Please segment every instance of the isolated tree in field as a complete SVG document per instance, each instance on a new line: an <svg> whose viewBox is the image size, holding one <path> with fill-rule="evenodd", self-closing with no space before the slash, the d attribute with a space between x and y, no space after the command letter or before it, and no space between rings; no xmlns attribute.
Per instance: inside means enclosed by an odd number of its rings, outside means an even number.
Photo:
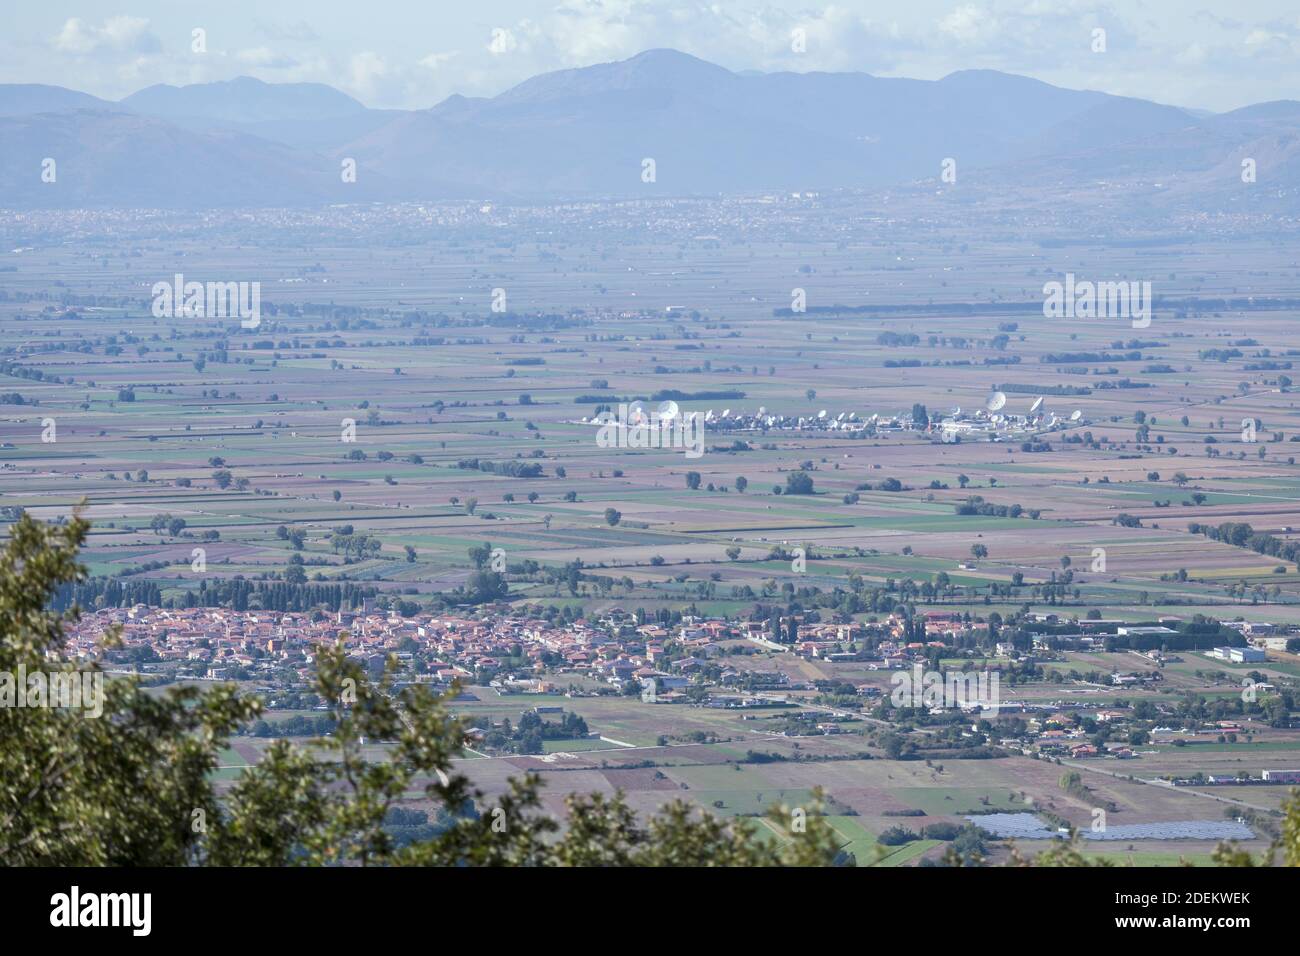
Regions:
<svg viewBox="0 0 1300 956"><path fill-rule="evenodd" d="M693 471L688 471L685 476L686 487L691 490L698 490L701 483L701 476L699 472Z"/></svg>
<svg viewBox="0 0 1300 956"><path fill-rule="evenodd" d="M970 552L973 557L979 559L987 557L989 552L986 546L982 544L976 544L971 546Z"/></svg>
<svg viewBox="0 0 1300 956"><path fill-rule="evenodd" d="M970 478L964 474L960 474L957 479L959 484L959 487L964 490L970 482Z"/></svg>
<svg viewBox="0 0 1300 956"><path fill-rule="evenodd" d="M792 494L805 495L814 493L814 480L806 471L796 471L787 475L785 490L785 494Z"/></svg>
<svg viewBox="0 0 1300 956"><path fill-rule="evenodd" d="M332 491L332 497L335 502L340 501L342 496L339 490L336 489Z"/></svg>
<svg viewBox="0 0 1300 956"><path fill-rule="evenodd" d="M503 574L492 571L477 571L469 577L466 587L467 596L470 602L475 604L488 603L503 599L509 594L508 582Z"/></svg>
<svg viewBox="0 0 1300 956"><path fill-rule="evenodd" d="M405 545L404 547L407 563L415 563L417 556L417 551L412 545Z"/></svg>
<svg viewBox="0 0 1300 956"><path fill-rule="evenodd" d="M742 552L740 547L736 546L731 546L726 549L725 553L729 560L734 561L738 559Z"/></svg>
<svg viewBox="0 0 1300 956"><path fill-rule="evenodd" d="M618 525L622 517L621 513L612 507L605 509L604 516L607 523L612 527Z"/></svg>
<svg viewBox="0 0 1300 956"><path fill-rule="evenodd" d="M735 480L735 486L738 492L744 493L748 485L748 479L743 476L738 476Z"/></svg>

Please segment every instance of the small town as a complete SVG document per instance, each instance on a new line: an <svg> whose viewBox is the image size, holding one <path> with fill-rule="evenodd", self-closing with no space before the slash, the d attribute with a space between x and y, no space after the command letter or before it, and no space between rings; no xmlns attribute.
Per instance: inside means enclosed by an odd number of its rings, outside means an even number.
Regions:
<svg viewBox="0 0 1300 956"><path fill-rule="evenodd" d="M969 673L975 664L1013 678L998 700L927 698L922 719L975 720L962 743L1039 757L1136 759L1144 746L1244 740L1300 725L1285 712L1257 706L1193 715L1160 698L1164 667L1192 659L1265 664L1271 651L1293 659L1298 639L1294 629L1238 621L1223 627L1239 644L1176 654L1151 645L1178 641L1177 621L1140 627L1103 619L1065 622L1052 615L1036 615L1015 632L1029 639L996 641L990 659L977 645L989 635L989 624L952 612L928 612L913 620L898 612L873 623L808 623L795 616L759 621L682 617L674 623L645 622L645 614L610 608L598 618L558 624L545 618L497 613L456 616L358 610L311 614L202 608L166 609L141 606L88 612L71 628L68 651L79 658L100 660L111 673L131 673L161 681L232 681L249 687L298 708L313 676L315 647L341 640L348 655L377 678L392 661L399 680L443 689L473 688L502 697L521 696L520 713L530 710L526 697L632 697L627 706L675 704L711 708L764 708L785 711L784 736L810 736L862 732L883 721L904 725L918 714L892 692L900 676L946 659L949 669ZM1169 776L1172 783L1295 783L1296 771L1274 769L1254 774ZM1068 660L1096 659L1091 670L1064 681L1058 670ZM1108 650L1107 639L1140 640L1146 650ZM1260 699L1280 689L1260 676L1250 689ZM106 652L100 646L110 632L119 635L120 645ZM1115 701L1116 690L1134 694L1132 701Z"/></svg>

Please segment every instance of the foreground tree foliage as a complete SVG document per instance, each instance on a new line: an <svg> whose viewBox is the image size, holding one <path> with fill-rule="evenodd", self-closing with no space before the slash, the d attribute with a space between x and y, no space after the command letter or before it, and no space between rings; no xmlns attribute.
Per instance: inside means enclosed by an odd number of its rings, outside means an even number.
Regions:
<svg viewBox="0 0 1300 956"><path fill-rule="evenodd" d="M124 866L228 865L723 866L829 865L838 855L837 838L816 806L808 807L792 840L780 848L753 839L751 823L719 820L679 800L641 823L620 796L574 796L567 799L569 826L562 830L542 809L536 776L511 781L510 791L490 805L453 766L466 730L441 697L422 687L395 687L396 663L374 682L340 643L317 649L317 690L332 706L336 732L308 747L277 740L218 802L210 780L231 734L261 713L260 701L237 697L233 687L177 688L147 693L133 677L104 680L103 715L89 718L79 709L0 707L0 859L9 865ZM58 587L85 575L75 558L90 526L79 516L60 526L45 526L24 515L10 527L10 540L0 559L0 673L95 669L63 658L63 616L47 610ZM399 847L383 825L390 809L412 791L421 791L445 808L441 827L432 838ZM364 751L373 742L385 743L385 760ZM772 816L789 828L792 814L775 809Z"/></svg>
<svg viewBox="0 0 1300 956"><path fill-rule="evenodd" d="M719 819L679 800L641 822L620 795L569 796L564 829L543 811L535 775L512 780L507 793L490 801L453 767L466 730L442 698L423 686L397 686L396 660L373 682L340 642L317 649L317 690L331 705L335 734L303 747L279 739L218 801L210 780L231 734L261 714L260 701L239 697L232 686L145 691L133 677L104 680L103 715L91 718L78 709L0 706L0 856L7 865L112 866L460 865L481 866L820 866L846 862L818 801L803 812L774 807L770 817L794 837L781 846L755 839L748 821ZM64 658L63 616L48 610L57 588L85 575L75 558L90 526L80 517L49 527L24 515L10 526L10 541L0 557L0 672L93 671L97 665ZM400 846L385 825L390 810L413 792L422 792L443 809L432 836ZM1287 864L1300 866L1300 802L1290 802L1279 843ZM1087 865L1095 863L1067 845L1020 864ZM1225 847L1220 862L1247 865L1256 861ZM381 741L384 754L366 750Z"/></svg>

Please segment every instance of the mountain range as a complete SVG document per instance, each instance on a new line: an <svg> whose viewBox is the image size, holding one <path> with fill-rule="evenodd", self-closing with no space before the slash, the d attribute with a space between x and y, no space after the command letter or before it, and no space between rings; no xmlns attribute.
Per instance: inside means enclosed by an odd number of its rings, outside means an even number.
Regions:
<svg viewBox="0 0 1300 956"><path fill-rule="evenodd" d="M955 159L958 181L998 188L1127 184L1147 197L1220 206L1274 201L1296 208L1300 152L1300 101L1278 101L1214 115L1100 92L1064 89L1027 77L987 70L959 71L936 81L877 77L864 73L737 73L674 50L651 50L623 61L542 74L488 99L454 95L426 110L375 110L324 84L269 84L249 77L185 86L154 85L115 102L56 86L0 84L0 206L11 208L129 206L177 207L297 205L352 201L470 199L541 201L611 197L682 196L848 188L877 189L927 181L938 184L943 160ZM1241 163L1254 158L1261 190L1249 191L1241 178ZM345 182L340 172L348 159L356 163L356 182ZM55 159L54 182L42 181L42 162ZM645 182L646 159L653 159L654 180Z"/></svg>

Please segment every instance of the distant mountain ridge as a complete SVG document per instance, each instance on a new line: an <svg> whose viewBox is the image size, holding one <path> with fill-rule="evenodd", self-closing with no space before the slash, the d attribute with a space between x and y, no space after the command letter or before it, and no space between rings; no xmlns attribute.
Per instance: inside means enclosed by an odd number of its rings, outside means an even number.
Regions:
<svg viewBox="0 0 1300 956"><path fill-rule="evenodd" d="M365 111L366 107L353 98L327 85L314 83L269 84L246 75L228 81L189 85L181 87L160 84L148 87L123 99L120 105L135 112L156 116L197 118L239 123L254 123L263 121L328 119Z"/></svg>
<svg viewBox="0 0 1300 956"><path fill-rule="evenodd" d="M296 205L363 200L482 198L541 200L884 187L937 179L944 159L954 159L959 180L998 185L1107 180L1157 181L1173 201L1198 193L1209 202L1236 202L1233 165L1257 152L1261 177L1281 181L1300 172L1300 103L1281 100L1214 115L1099 92L1062 89L1031 78L986 70L959 71L936 81L877 77L863 73L737 73L675 50L650 50L626 60L541 74L491 98L450 97L426 110L374 110L326 84L270 84L247 77L217 83L148 87L116 103L58 87L0 84L0 204L9 207L96 205L220 206ZM47 156L58 160L58 182L41 182L40 163ZM348 158L357 162L357 182L345 183L338 171ZM653 159L653 182L642 174Z"/></svg>
<svg viewBox="0 0 1300 956"><path fill-rule="evenodd" d="M0 84L0 116L21 115L79 109L101 109L111 112L120 109L118 105L88 94L60 87L41 84Z"/></svg>

